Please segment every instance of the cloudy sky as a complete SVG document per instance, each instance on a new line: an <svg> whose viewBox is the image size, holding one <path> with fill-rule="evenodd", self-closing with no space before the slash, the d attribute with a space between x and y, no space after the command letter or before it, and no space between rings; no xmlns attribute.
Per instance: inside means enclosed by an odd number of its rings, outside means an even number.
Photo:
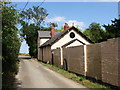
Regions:
<svg viewBox="0 0 120 90"><path fill-rule="evenodd" d="M69 1L67 2L51 2L49 1L54 1L56 0L53 0L45 0L43 4L41 5L41 2L36 2L40 0L34 0L34 2L30 2L33 0L29 0L29 2L26 7L26 9L31 7L34 6L38 6L40 5L45 8L48 12L49 15L48 16L45 21L47 23L51 22L55 22L58 23L58 27L56 28L60 29L64 24L64 23L68 23L71 26L73 22L75 26L77 26L82 29L82 31L89 27L90 23L95 22L102 24L100 25L107 24L111 24L111 20L115 19L113 18L118 18L118 0L97 0L97 2L92 2L96 0L74 0L77 2L72 2L73 0L61 0L60 1ZM22 44L20 51L22 53L28 53L28 47L24 40L24 42ZM18 9L23 9L26 4L25 0L23 1L25 2L15 2L11 4L16 4ZM42 1L44 0L41 0ZM58 1L58 0L55 1Z"/></svg>

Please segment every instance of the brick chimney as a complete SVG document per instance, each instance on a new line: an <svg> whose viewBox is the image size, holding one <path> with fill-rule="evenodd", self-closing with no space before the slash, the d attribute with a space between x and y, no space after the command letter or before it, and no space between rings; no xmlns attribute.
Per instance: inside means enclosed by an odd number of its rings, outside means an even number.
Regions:
<svg viewBox="0 0 120 90"><path fill-rule="evenodd" d="M53 23L51 26L51 37L55 36L54 35L54 33L55 27Z"/></svg>
<svg viewBox="0 0 120 90"><path fill-rule="evenodd" d="M64 30L70 29L69 28L69 27L67 23L66 22L64 26Z"/></svg>

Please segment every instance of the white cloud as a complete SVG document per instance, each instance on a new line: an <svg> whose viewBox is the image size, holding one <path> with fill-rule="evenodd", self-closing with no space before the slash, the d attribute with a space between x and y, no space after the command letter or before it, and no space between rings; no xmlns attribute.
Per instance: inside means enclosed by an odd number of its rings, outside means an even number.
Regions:
<svg viewBox="0 0 120 90"><path fill-rule="evenodd" d="M53 22L51 23L58 22L65 22L65 19L67 18L59 16L58 17L48 18L47 17L45 21L48 22Z"/></svg>
<svg viewBox="0 0 120 90"><path fill-rule="evenodd" d="M67 21L68 25L71 26L74 24L74 26L80 28L81 29L85 26L84 22L80 22L75 20L71 20Z"/></svg>
<svg viewBox="0 0 120 90"><path fill-rule="evenodd" d="M45 0L45 2L116 2L120 1L120 0ZM9 0L7 1L18 2L27 2L28 0ZM31 2L43 2L43 0L29 0L30 3ZM4 0L2 0L2 1L3 1Z"/></svg>
<svg viewBox="0 0 120 90"><path fill-rule="evenodd" d="M83 29L84 25L85 26L84 22L82 22L75 20L65 20L67 19L63 16L57 16L59 17L47 18L46 18L45 22L58 23L58 24L63 23L68 23L69 26L72 26L74 23L74 26L79 28L82 29Z"/></svg>

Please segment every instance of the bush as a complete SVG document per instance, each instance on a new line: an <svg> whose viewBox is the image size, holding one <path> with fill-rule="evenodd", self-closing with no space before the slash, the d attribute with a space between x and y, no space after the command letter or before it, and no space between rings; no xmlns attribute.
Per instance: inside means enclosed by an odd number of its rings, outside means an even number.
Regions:
<svg viewBox="0 0 120 90"><path fill-rule="evenodd" d="M3 78L2 82L3 88L7 88L11 86L12 85L11 81L13 81L14 74L15 75L18 71L17 63L18 59L18 55L20 46L20 38L19 40L17 33L18 35L18 29L16 27L18 17L17 14L16 9L14 9L14 6L12 6L2 5L2 70L3 68L2 73L2 78Z"/></svg>

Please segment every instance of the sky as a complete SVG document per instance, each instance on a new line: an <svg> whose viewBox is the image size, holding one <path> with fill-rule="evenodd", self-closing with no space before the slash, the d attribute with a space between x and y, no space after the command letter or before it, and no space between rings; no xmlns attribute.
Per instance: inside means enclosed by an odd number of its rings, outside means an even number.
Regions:
<svg viewBox="0 0 120 90"><path fill-rule="evenodd" d="M120 3L119 1L118 8L119 8L118 13L119 16L118 16L120 19Z"/></svg>
<svg viewBox="0 0 120 90"><path fill-rule="evenodd" d="M61 2L58 0L60 2L52 2L52 0L50 0L47 2L48 0L45 0L44 3L41 4L41 2L31 2L31 0L29 0L28 5L27 3L26 9L29 8L33 7L31 6L35 6L42 5L40 6L46 9L48 13L48 17L45 19L45 23L53 22L58 24L58 27L56 28L60 29L64 24L64 23L68 23L70 27L71 26L73 22L75 26L77 26L82 29L83 32L86 28L88 28L91 23L94 22L100 23L100 25L107 24L111 24L111 20L114 20L114 18L118 18L118 0L97 0L97 2L92 2L96 0L81 0L81 3L80 0L74 0L75 2L71 2L72 0L68 0L68 2ZM28 47L24 40L21 46L20 53L28 53ZM15 8L19 9L23 9L25 7L26 3L25 1L23 2L15 2L11 4L15 4L18 6ZM108 2L111 1L113 2ZM88 2L89 1L91 2Z"/></svg>

